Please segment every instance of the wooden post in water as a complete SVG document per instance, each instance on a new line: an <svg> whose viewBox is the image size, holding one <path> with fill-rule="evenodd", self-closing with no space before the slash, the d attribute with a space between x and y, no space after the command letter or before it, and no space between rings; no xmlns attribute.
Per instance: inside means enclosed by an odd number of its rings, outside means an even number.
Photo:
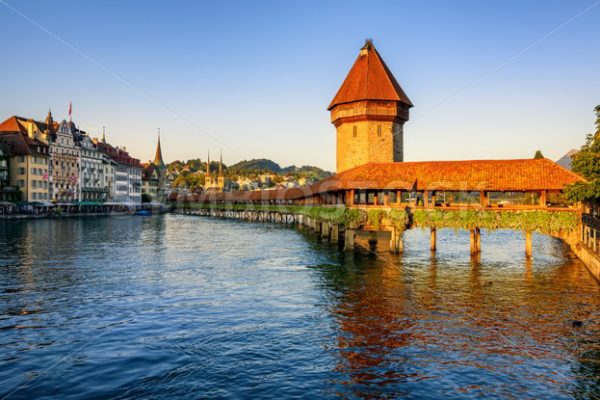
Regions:
<svg viewBox="0 0 600 400"><path fill-rule="evenodd" d="M437 233L437 232L436 228L431 228L430 231L430 250L432 251L436 251Z"/></svg>
<svg viewBox="0 0 600 400"><path fill-rule="evenodd" d="M368 243L370 251L375 252L376 252L377 248L378 239L377 238L377 233L376 231L372 231L369 238Z"/></svg>
<svg viewBox="0 0 600 400"><path fill-rule="evenodd" d="M473 255L471 256L476 255L477 251L476 242L476 236L475 229L471 229L470 232L470 254Z"/></svg>
<svg viewBox="0 0 600 400"><path fill-rule="evenodd" d="M394 253L395 254L399 254L403 252L403 250L402 231L396 228L394 228L391 232L390 248L390 252Z"/></svg>
<svg viewBox="0 0 600 400"><path fill-rule="evenodd" d="M327 222L322 222L321 225L321 237L324 238L329 238L330 236L330 230L329 223Z"/></svg>
<svg viewBox="0 0 600 400"><path fill-rule="evenodd" d="M332 224L331 230L331 234L330 241L334 243L338 243L339 239L339 225L335 224Z"/></svg>
<svg viewBox="0 0 600 400"><path fill-rule="evenodd" d="M345 242L344 249L345 251L349 251L354 250L355 232L353 229L346 229L345 232Z"/></svg>
<svg viewBox="0 0 600 400"><path fill-rule="evenodd" d="M532 256L532 232L530 231L526 231L525 234L525 247L526 257L528 257L528 258Z"/></svg>
<svg viewBox="0 0 600 400"><path fill-rule="evenodd" d="M476 228L475 230L476 236L476 249L477 253L480 253L481 251L481 233L480 228Z"/></svg>

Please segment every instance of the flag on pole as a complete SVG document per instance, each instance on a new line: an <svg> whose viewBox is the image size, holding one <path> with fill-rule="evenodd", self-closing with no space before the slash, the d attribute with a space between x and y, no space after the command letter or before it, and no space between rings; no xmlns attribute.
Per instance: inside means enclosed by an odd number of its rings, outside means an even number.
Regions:
<svg viewBox="0 0 600 400"><path fill-rule="evenodd" d="M69 107L69 112L68 110L69 118L70 122L72 119L72 102L70 102Z"/></svg>

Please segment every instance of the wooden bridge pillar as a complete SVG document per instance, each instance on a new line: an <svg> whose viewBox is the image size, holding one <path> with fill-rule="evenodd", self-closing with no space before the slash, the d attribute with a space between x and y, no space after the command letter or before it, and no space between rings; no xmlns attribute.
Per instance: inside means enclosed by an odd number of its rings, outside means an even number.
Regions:
<svg viewBox="0 0 600 400"><path fill-rule="evenodd" d="M331 234L330 241L334 243L338 243L339 239L339 225L335 224L332 224L331 230Z"/></svg>
<svg viewBox="0 0 600 400"><path fill-rule="evenodd" d="M376 253L378 240L377 237L377 233L378 232L374 231L370 233L369 241L368 239L369 250Z"/></svg>
<svg viewBox="0 0 600 400"><path fill-rule="evenodd" d="M330 236L330 230L329 223L327 222L322 222L321 225L321 237L324 238L329 238Z"/></svg>
<svg viewBox="0 0 600 400"><path fill-rule="evenodd" d="M525 234L525 249L526 257L528 257L528 258L532 256L532 232L530 231L526 231Z"/></svg>
<svg viewBox="0 0 600 400"><path fill-rule="evenodd" d="M470 254L473 256L477 255L481 250L480 233L480 229L479 228L475 228L470 230Z"/></svg>
<svg viewBox="0 0 600 400"><path fill-rule="evenodd" d="M432 251L436 251L437 233L437 232L436 228L431 228L430 231L430 250Z"/></svg>
<svg viewBox="0 0 600 400"><path fill-rule="evenodd" d="M399 254L403 252L403 250L402 231L395 228L391 231L390 247L390 251L394 254Z"/></svg>
<svg viewBox="0 0 600 400"><path fill-rule="evenodd" d="M347 229L345 230L344 241L345 239L344 249L345 251L349 251L354 250L355 244L355 230L351 229Z"/></svg>

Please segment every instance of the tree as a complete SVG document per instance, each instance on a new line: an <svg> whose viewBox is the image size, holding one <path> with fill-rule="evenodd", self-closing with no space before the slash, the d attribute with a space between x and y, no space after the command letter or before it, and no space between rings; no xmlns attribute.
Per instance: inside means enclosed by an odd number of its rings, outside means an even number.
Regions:
<svg viewBox="0 0 600 400"><path fill-rule="evenodd" d="M586 135L586 141L579 152L572 157L571 167L573 171L583 176L588 182L580 182L570 185L566 189L567 198L571 201L579 201L598 202L600 199L600 105L595 107L596 121L596 133Z"/></svg>
<svg viewBox="0 0 600 400"><path fill-rule="evenodd" d="M143 193L141 197L142 204L143 203L148 203L152 202L152 196L147 193Z"/></svg>
<svg viewBox="0 0 600 400"><path fill-rule="evenodd" d="M538 159L545 158L541 151L542 150L538 150L535 152L534 159Z"/></svg>

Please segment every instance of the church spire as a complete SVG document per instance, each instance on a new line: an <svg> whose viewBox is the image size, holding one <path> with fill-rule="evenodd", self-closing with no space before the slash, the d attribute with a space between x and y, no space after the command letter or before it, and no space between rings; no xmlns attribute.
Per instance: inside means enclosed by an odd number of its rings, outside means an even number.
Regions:
<svg viewBox="0 0 600 400"><path fill-rule="evenodd" d="M208 154L206 166L206 176L210 176L210 151L208 151Z"/></svg>
<svg viewBox="0 0 600 400"><path fill-rule="evenodd" d="M153 163L155 165L161 168L164 168L165 166L162 156L161 146L160 139L160 128L158 128L158 139L156 151L155 156Z"/></svg>
<svg viewBox="0 0 600 400"><path fill-rule="evenodd" d="M219 166L218 176L221 177L223 176L223 169L222 154L222 150L221 152Z"/></svg>
<svg viewBox="0 0 600 400"><path fill-rule="evenodd" d="M105 126L103 126L102 141L105 145L106 144L105 131Z"/></svg>
<svg viewBox="0 0 600 400"><path fill-rule="evenodd" d="M48 125L48 129L53 123L53 118L50 107L45 121L46 125Z"/></svg>

